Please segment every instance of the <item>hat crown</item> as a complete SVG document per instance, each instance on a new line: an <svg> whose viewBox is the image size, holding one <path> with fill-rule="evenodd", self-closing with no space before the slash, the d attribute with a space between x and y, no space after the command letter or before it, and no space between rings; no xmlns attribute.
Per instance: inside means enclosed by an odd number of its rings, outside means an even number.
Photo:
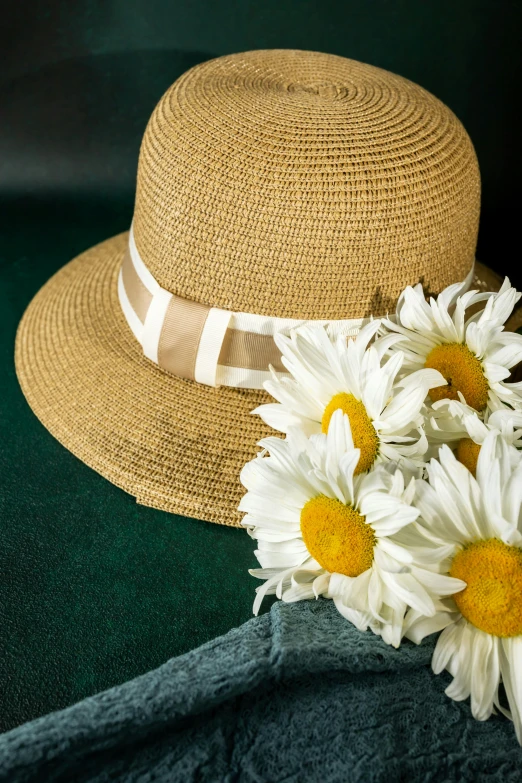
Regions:
<svg viewBox="0 0 522 783"><path fill-rule="evenodd" d="M161 286L181 297L224 309L290 318L342 319L381 314L393 308L403 287L420 281L432 293L465 278L474 260L480 205L480 177L473 146L461 123L443 103L414 83L383 70L337 56L305 51L269 50L225 56L191 68L167 91L154 111L145 132L140 153L134 223L135 241L145 264Z"/></svg>

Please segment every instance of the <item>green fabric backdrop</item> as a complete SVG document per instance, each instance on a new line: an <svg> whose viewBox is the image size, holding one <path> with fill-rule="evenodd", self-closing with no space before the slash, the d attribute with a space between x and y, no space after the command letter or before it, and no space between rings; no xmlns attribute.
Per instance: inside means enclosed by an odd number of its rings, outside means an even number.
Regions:
<svg viewBox="0 0 522 783"><path fill-rule="evenodd" d="M520 156L514 153L521 74L518 35L521 6L512 2L385 0L297 0L168 2L164 0L75 0L19 0L3 8L0 29L0 344L2 391L0 398L0 659L1 729L6 729L135 676L249 619L255 583L246 572L254 564L253 543L245 533L143 508L74 458L43 429L27 406L15 379L12 357L16 326L31 297L53 272L85 248L129 227L138 149L147 118L164 90L188 67L215 54L265 47L310 48L345 55L393 70L422 84L448 103L466 125L477 147L484 187L479 257L498 271L508 271L501 245L518 238ZM517 267L509 270L520 283Z"/></svg>
<svg viewBox="0 0 522 783"><path fill-rule="evenodd" d="M0 241L0 341L2 382L0 432L0 516L2 528L0 551L0 726L4 730L144 672L250 619L255 582L246 571L255 564L252 540L242 531L175 516L137 505L133 498L106 481L60 446L34 417L18 388L12 357L16 326L29 299L57 268L84 248L124 228L129 212L107 204L71 203L42 207L33 213L5 206Z"/></svg>

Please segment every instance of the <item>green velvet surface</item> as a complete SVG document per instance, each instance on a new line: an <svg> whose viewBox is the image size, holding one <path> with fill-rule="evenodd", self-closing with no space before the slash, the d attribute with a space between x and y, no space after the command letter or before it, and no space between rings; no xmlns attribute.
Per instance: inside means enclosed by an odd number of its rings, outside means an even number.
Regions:
<svg viewBox="0 0 522 783"><path fill-rule="evenodd" d="M17 324L30 298L54 271L83 249L129 226L130 204L117 207L92 202L80 204L3 208L0 236L0 342L2 383L0 433L0 516L2 528L0 543L0 658L1 728L5 730L142 673L250 619L255 583L246 570L254 565L253 542L243 531L183 518L137 505L134 499L85 466L49 435L30 410L18 386L13 365L13 346Z"/></svg>

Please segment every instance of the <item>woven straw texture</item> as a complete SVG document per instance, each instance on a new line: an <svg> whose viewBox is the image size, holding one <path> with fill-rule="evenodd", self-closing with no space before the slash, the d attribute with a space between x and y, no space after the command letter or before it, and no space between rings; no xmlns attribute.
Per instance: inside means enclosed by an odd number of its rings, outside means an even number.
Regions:
<svg viewBox="0 0 522 783"><path fill-rule="evenodd" d="M218 307L284 317L340 319L390 311L404 285L421 280L432 292L465 277L474 257L479 207L479 175L473 148L460 123L446 107L423 90L398 76L335 56L295 51L265 51L229 56L202 64L186 73L164 96L147 126L140 156L135 216L136 242L145 263L161 285L178 295ZM116 281L128 237L125 233L92 248L65 266L40 290L23 317L17 336L16 365L21 387L36 415L57 439L88 465L146 505L226 525L239 525L240 469L256 452L256 442L269 431L250 411L268 397L262 392L207 387L169 375L145 359L120 310ZM476 271L482 287L499 288L498 278L481 265Z"/></svg>
<svg viewBox="0 0 522 783"><path fill-rule="evenodd" d="M415 84L388 72L340 57L318 53L273 50L234 55L207 62L187 72L168 91L153 114L142 142L134 222L137 249L159 284L175 294L221 308L276 316L312 319L342 319L382 313L391 308L405 284L420 281L432 292L465 278L474 259L480 204L480 178L474 149L464 127L444 104Z"/></svg>

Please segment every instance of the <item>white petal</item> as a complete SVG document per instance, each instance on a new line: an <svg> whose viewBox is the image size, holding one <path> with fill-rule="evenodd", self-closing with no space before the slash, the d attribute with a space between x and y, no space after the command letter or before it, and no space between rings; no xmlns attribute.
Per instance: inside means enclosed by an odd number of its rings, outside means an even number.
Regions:
<svg viewBox="0 0 522 783"><path fill-rule="evenodd" d="M400 311L400 323L409 329L422 332L429 332L433 331L434 323L432 312L430 307L425 301L422 290L415 289L408 285L401 296Z"/></svg>
<svg viewBox="0 0 522 783"><path fill-rule="evenodd" d="M411 573L391 573L381 569L381 577L388 588L409 606L428 616L434 615L435 611L433 600L427 592Z"/></svg>
<svg viewBox="0 0 522 783"><path fill-rule="evenodd" d="M510 371L507 367L489 362L487 361L483 363L484 373L487 379L491 383L495 383L504 380L510 376Z"/></svg>
<svg viewBox="0 0 522 783"><path fill-rule="evenodd" d="M415 644L419 644L425 637L444 629L455 622L456 617L454 613L446 612L438 612L431 617L427 617L415 612L417 619L408 626L403 635Z"/></svg>
<svg viewBox="0 0 522 783"><path fill-rule="evenodd" d="M252 411L252 414L257 414L267 425L280 432L285 433L292 427L300 427L308 436L321 430L319 422L314 421L289 410L283 405L276 403L262 405Z"/></svg>
<svg viewBox="0 0 522 783"><path fill-rule="evenodd" d="M313 583L313 587L314 595L317 597L326 593L329 589L330 575L328 572L319 576L315 579Z"/></svg>
<svg viewBox="0 0 522 783"><path fill-rule="evenodd" d="M439 597L450 596L462 591L467 587L466 582L458 579L414 566L412 566L412 573L416 579L434 595Z"/></svg>
<svg viewBox="0 0 522 783"><path fill-rule="evenodd" d="M522 359L522 335L517 334L519 341L505 345L499 345L493 350L488 350L486 357L487 362L502 366L510 369L520 362Z"/></svg>
<svg viewBox="0 0 522 783"><path fill-rule="evenodd" d="M257 616L263 599L268 594L273 594L277 584L286 578L290 578L291 573L295 569L291 568L284 571L282 571L278 574L267 580L264 585L262 585L256 589L256 596L253 607L253 614Z"/></svg>
<svg viewBox="0 0 522 783"><path fill-rule="evenodd" d="M401 563L411 564L413 560L413 554L399 544L388 538L382 538L378 540L377 547Z"/></svg>
<svg viewBox="0 0 522 783"><path fill-rule="evenodd" d="M385 622L384 618L380 615L382 602L383 592L380 576L378 568L375 567L371 569L371 574L368 587L368 606L370 611L374 618L382 622Z"/></svg>
<svg viewBox="0 0 522 783"><path fill-rule="evenodd" d="M403 360L403 355L399 352L391 357L382 368L377 369L367 380L365 385L362 390L363 402L371 419L376 419L380 417L383 410L391 395L394 382L402 364ZM372 353L377 358L378 354L373 347L368 350L368 354Z"/></svg>
<svg viewBox="0 0 522 783"><path fill-rule="evenodd" d="M471 655L473 642L474 628L466 621L461 630L459 646L455 654L449 663L447 668L453 676L453 680L444 692L451 698L457 701L462 701L468 698L471 692Z"/></svg>
<svg viewBox="0 0 522 783"><path fill-rule="evenodd" d="M471 653L471 708L474 718L481 721L489 718L493 711L494 704L497 694L500 676L498 639L482 632L475 632Z"/></svg>
<svg viewBox="0 0 522 783"><path fill-rule="evenodd" d="M254 554L262 568L279 568L282 570L289 568L295 568L300 566L309 558L309 554L307 552L302 554L297 553L293 554L290 553L264 552L260 550L255 550Z"/></svg>
<svg viewBox="0 0 522 783"><path fill-rule="evenodd" d="M447 668L450 661L457 651L463 631L463 626L459 621L446 627L440 635L435 648L432 659L432 668L435 674L438 674Z"/></svg>
<svg viewBox="0 0 522 783"><path fill-rule="evenodd" d="M370 623L371 617L368 613L361 612L345 606L340 598L333 598L335 605L340 614L352 623L359 631L366 631Z"/></svg>
<svg viewBox="0 0 522 783"><path fill-rule="evenodd" d="M511 313L516 303L520 298L521 294L513 288L506 285L506 289L502 289L495 295L490 298L487 303L483 313L479 321L479 326L489 321L499 325L504 324Z"/></svg>
<svg viewBox="0 0 522 783"><path fill-rule="evenodd" d="M338 595L344 606L364 613L368 613L368 591L372 570L371 568L354 578L345 576L342 582L336 583L342 587ZM333 574L330 583L330 591L332 588Z"/></svg>
<svg viewBox="0 0 522 783"><path fill-rule="evenodd" d="M508 700L518 742L522 745L522 637L518 636L501 640L500 653L500 666L502 677Z"/></svg>
<svg viewBox="0 0 522 783"><path fill-rule="evenodd" d="M286 603L291 603L309 599L315 598L312 584L296 584L282 591L281 599Z"/></svg>

